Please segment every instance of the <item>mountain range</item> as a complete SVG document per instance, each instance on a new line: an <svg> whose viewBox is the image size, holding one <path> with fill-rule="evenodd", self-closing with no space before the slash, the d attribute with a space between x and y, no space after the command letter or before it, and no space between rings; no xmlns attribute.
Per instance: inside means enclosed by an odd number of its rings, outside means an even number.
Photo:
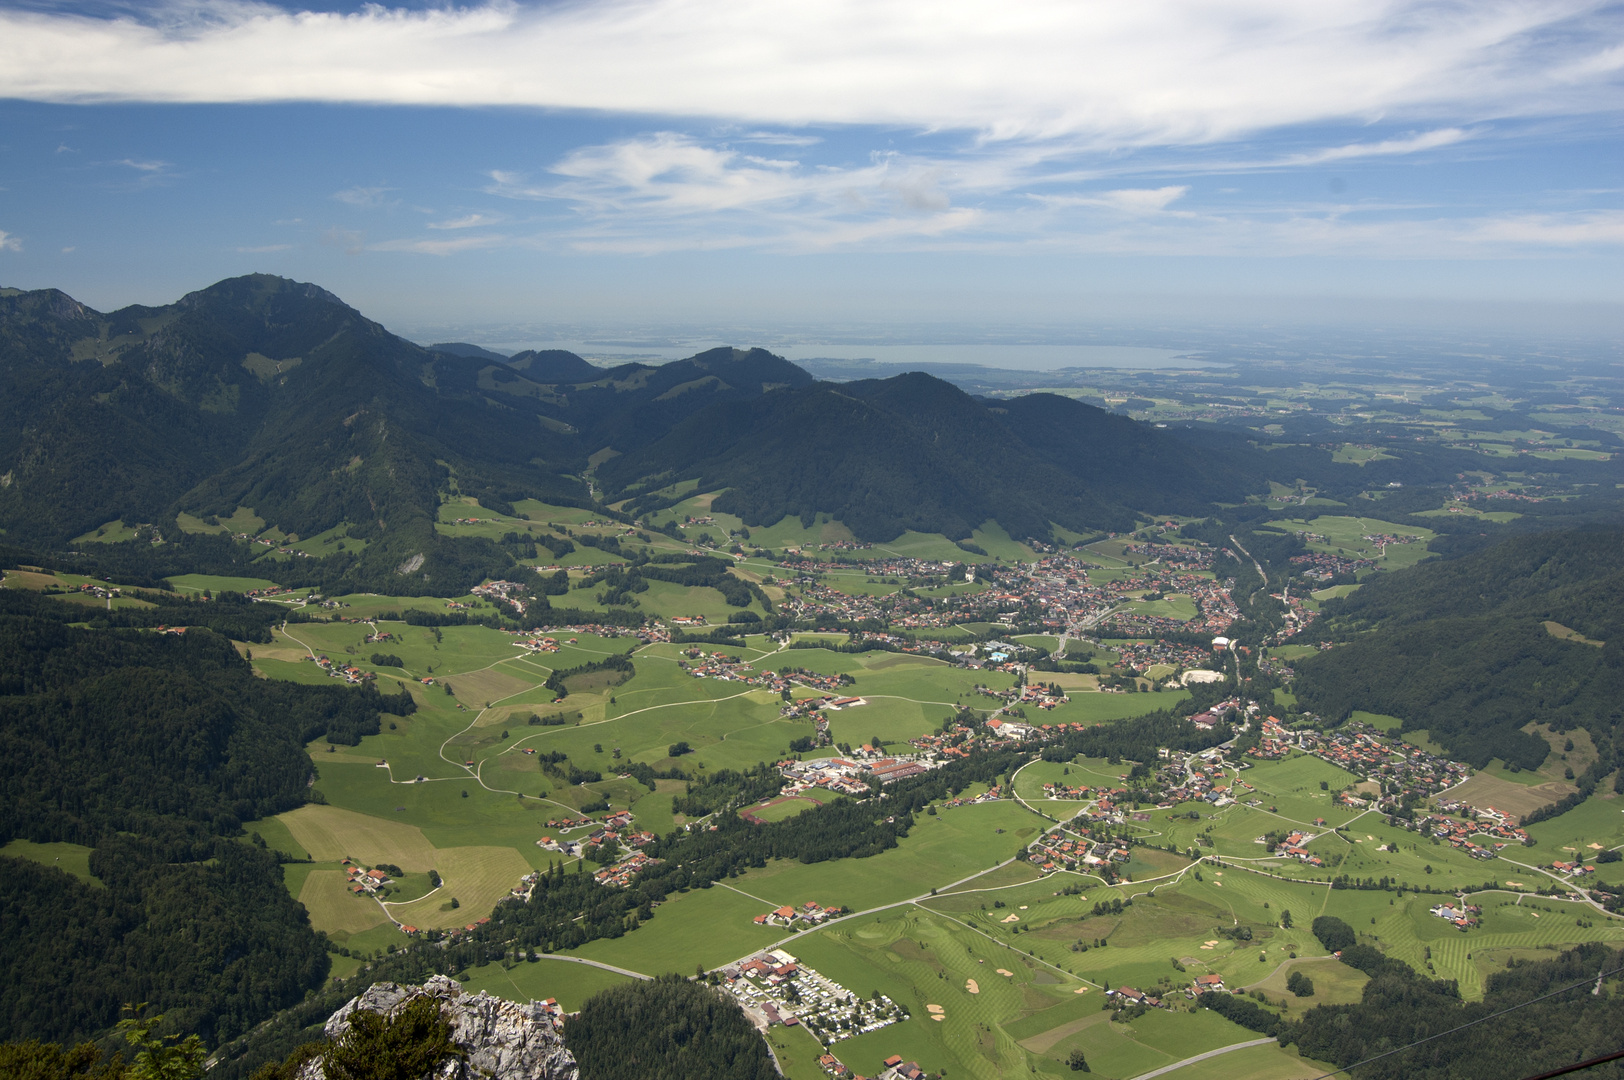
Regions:
<svg viewBox="0 0 1624 1080"><path fill-rule="evenodd" d="M1016 536L1048 539L1055 524L1076 530L1123 529L1149 513L1194 512L1264 489L1271 458L1237 435L1194 429L1162 429L1049 393L985 401L924 373L832 385L764 350L717 348L674 363L599 368L569 351L529 351L508 357L460 342L424 347L398 337L317 286L254 274L220 282L169 305L98 312L56 290L0 290L0 527L10 543L58 546L111 521L150 523L164 536L181 512L212 520L248 508L284 535L307 537L340 527L367 544L357 572L376 576L418 559L421 588L451 587L470 555L432 527L443 495L455 491L497 508L527 496L570 506L624 500L632 512L653 507L671 484L696 480L704 490L727 489L715 505L755 525L825 513L843 521L863 540L886 541L910 528L960 539L990 520Z"/></svg>

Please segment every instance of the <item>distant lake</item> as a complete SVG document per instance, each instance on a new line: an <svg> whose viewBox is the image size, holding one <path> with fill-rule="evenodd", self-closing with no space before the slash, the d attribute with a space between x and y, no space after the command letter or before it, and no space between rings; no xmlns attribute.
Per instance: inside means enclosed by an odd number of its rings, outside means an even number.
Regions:
<svg viewBox="0 0 1624 1080"><path fill-rule="evenodd" d="M1022 371L1050 371L1068 368L1199 368L1224 366L1189 358L1189 351L1122 345L981 344L883 344L843 345L821 344L768 344L763 347L792 361L825 360L870 360L889 365L953 364ZM687 357L725 343L749 348L750 342L693 341L683 343L620 341L556 341L488 346L500 352L515 352L528 348L569 350L596 364L607 366L633 361L656 364Z"/></svg>

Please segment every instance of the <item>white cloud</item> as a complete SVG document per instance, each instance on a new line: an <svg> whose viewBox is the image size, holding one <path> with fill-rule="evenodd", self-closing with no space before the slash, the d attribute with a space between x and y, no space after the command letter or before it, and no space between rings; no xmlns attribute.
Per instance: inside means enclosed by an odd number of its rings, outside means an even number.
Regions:
<svg viewBox="0 0 1624 1080"><path fill-rule="evenodd" d="M22 248L22 243L20 238L4 230L0 230L0 251L4 251L8 250L21 252Z"/></svg>
<svg viewBox="0 0 1624 1080"><path fill-rule="evenodd" d="M462 217L434 223L428 223L427 228L441 230L455 230L485 226L498 223L499 219L482 213L473 213Z"/></svg>
<svg viewBox="0 0 1624 1080"><path fill-rule="evenodd" d="M990 138L1062 138L1098 147L1203 143L1294 125L1431 118L1455 125L1508 116L1617 112L1621 105L1619 27L1624 14L1603 0L1172 0L1037 0L995 7L982 0L824 0L806 5L759 0L704 4L683 0L601 0L595 3L492 2L470 7L394 8L371 4L354 13L292 11L243 0L175 1L116 18L94 18L47 8L0 12L0 96L35 100L262 101L302 100L447 105L521 105L724 119L746 125L871 124L974 131Z"/></svg>
<svg viewBox="0 0 1624 1080"><path fill-rule="evenodd" d="M570 206L581 226L564 234L572 245L590 250L651 251L751 246L795 250L864 243L900 236L935 236L969 226L983 215L953 206L953 193L995 189L1008 180L1007 169L973 167L963 170L943 162L881 152L849 167L811 164L790 158L753 155L728 144L712 145L682 133L662 132L574 150L553 166L550 178L534 179L514 171L494 170L485 192L502 198L561 202Z"/></svg>
<svg viewBox="0 0 1624 1080"><path fill-rule="evenodd" d="M367 251L398 252L444 256L465 251L486 249L506 245L510 237L494 234L442 239L400 239L365 245Z"/></svg>
<svg viewBox="0 0 1624 1080"><path fill-rule="evenodd" d="M120 160L115 163L125 166L144 174L152 175L164 172L171 168L169 163L156 160L139 160L126 158Z"/></svg>
<svg viewBox="0 0 1624 1080"><path fill-rule="evenodd" d="M1165 211L1171 204L1184 196L1190 189L1186 184L1148 189L1120 189L1089 195L1057 196L1035 196L1036 200L1044 205L1056 208L1073 207L1098 207L1136 215Z"/></svg>
<svg viewBox="0 0 1624 1080"><path fill-rule="evenodd" d="M1464 235L1464 240L1487 244L1537 247L1582 248L1624 245L1624 211L1608 210L1591 212L1560 214L1517 214L1472 222Z"/></svg>
<svg viewBox="0 0 1624 1080"><path fill-rule="evenodd" d="M1476 133L1453 127L1426 132L1406 138L1392 139L1371 143L1357 143L1288 156L1274 163L1281 166L1305 166L1358 158L1410 154L1452 145L1473 137Z"/></svg>
<svg viewBox="0 0 1624 1080"><path fill-rule="evenodd" d="M336 192L331 197L336 200L351 205L364 208L377 208L388 204L385 195L397 189L377 186L375 187L354 187Z"/></svg>

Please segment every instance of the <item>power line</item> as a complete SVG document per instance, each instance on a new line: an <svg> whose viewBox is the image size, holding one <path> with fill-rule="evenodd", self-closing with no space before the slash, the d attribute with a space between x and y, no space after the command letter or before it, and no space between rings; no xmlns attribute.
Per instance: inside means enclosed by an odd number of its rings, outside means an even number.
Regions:
<svg viewBox="0 0 1624 1080"><path fill-rule="evenodd" d="M1551 1080L1555 1077L1578 1071L1615 1060L1624 1059L1624 1049L1612 1053L1580 1062L1528 1078L1525 1080Z"/></svg>
<svg viewBox="0 0 1624 1080"><path fill-rule="evenodd" d="M1594 984L1599 989L1600 981L1608 976L1624 972L1624 966L1600 972L1581 981L1509 1007L1458 1026L1363 1060L1349 1066L1316 1076L1311 1080L1325 1080L1389 1056L1400 1053L1426 1043L1463 1030L1577 988Z"/></svg>

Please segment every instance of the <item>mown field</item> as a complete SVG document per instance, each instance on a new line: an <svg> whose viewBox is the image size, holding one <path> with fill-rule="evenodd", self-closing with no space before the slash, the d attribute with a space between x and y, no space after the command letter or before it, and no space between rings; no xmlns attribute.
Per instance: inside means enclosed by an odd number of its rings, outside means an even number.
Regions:
<svg viewBox="0 0 1624 1080"><path fill-rule="evenodd" d="M715 967L776 943L861 995L880 990L910 1008L910 1020L833 1047L850 1068L871 1075L891 1052L956 1077L1071 1076L1066 1058L1081 1049L1098 1077L1130 1077L1257 1036L1208 1012L1194 1012L1176 987L1213 972L1289 1011L1357 999L1365 976L1326 957L1307 927L1320 913L1344 917L1366 940L1477 997L1486 978L1514 958L1545 955L1574 941L1624 939L1624 929L1568 902L1525 895L1548 881L1535 866L1624 843L1623 800L1598 799L1530 830L1538 844L1487 863L1331 802L1331 794L1358 778L1315 757L1299 755L1231 770L1222 783L1238 802L1146 808L1127 828L1142 841L1115 888L1088 874L1041 877L1019 855L1049 822L1011 799L923 814L897 848L869 858L817 864L778 862L668 898L635 933L585 944L574 955L647 974ZM561 702L543 684L552 672L627 651L634 639L558 633L559 653L522 654L514 636L476 626L428 628L375 620L380 612L445 608L443 600L351 595L331 612L357 622L293 624L253 651L253 667L266 677L323 682L312 652L377 672L382 690L408 689L419 708L351 747L309 746L324 801L247 827L289 858L284 880L318 926L359 956L403 940L392 919L422 927L457 927L484 915L526 873L560 859L536 846L550 821L598 801L635 813L638 827L664 834L684 823L671 809L684 781L659 780L654 791L618 773L630 761L707 773L781 758L813 725L781 718L779 697L740 683L694 678L678 666L682 648L662 644L636 649L630 679L580 679ZM976 686L1009 687L1012 677L901 654L789 649L758 635L723 651L763 671L788 665L849 676L866 704L830 714L836 742L899 744L935 729L959 707L995 708ZM567 1009L625 977L558 957L470 968L467 987L516 998L557 997ZM618 536L619 525L586 526L590 513L523 503L511 519L463 502L442 507L442 530L494 537L554 524ZM1131 764L1080 759L1022 767L1014 790L1046 815L1068 818L1081 804L1044 798L1043 783L1121 787ZM1257 1046L1182 1068L1174 1077L1305 1078L1327 1070L1275 1046ZM1069 704L1040 717L1044 722L1125 722L1178 701L1180 693L1100 694L1076 684ZM773 906L811 902L868 913L799 935L752 921ZM347 892L341 859L398 864L407 875L386 905ZM1169 991L1172 1008L1120 1024L1101 1008L1105 986ZM646 610L726 618L719 594L669 587L640 594ZM838 525L791 520L752 531L747 546L844 540ZM1457 888L1483 889L1484 925L1464 934L1427 910ZM1314 832L1323 870L1268 854L1256 840L1292 828ZM814 1080L818 1047L804 1030L772 1031L789 1076ZM940 537L901 536L886 551L968 561L972 558ZM556 751L603 780L571 786L537 760ZM1330 888L1334 875L1398 880L1406 892ZM1019 557L1020 546L985 529L975 539L993 555ZM1312 977L1316 994L1299 1000L1284 989L1294 969ZM191 590L252 587L247 581L201 578L176 583ZM894 591L900 584L843 578L829 583L853 591ZM784 802L758 813L766 820L809 811L811 803ZM656 517L708 514L704 494ZM1307 527L1371 530L1382 523L1319 519ZM1504 800L1513 780L1490 771L1479 781ZM583 546L562 562L571 566L613 558ZM1179 596L1143 606L1181 618ZM1103 545L1092 556L1118 568L1128 561ZM741 524L716 514L715 539ZM577 589L564 600L590 607L596 599ZM680 740L694 751L674 762L668 750ZM399 657L400 665L372 665L373 652ZM1552 779L1531 773L1514 790ZM744 563L765 580L771 564ZM656 535L661 551L687 547ZM535 726L531 714L564 722ZM430 892L429 869L445 881Z"/></svg>

